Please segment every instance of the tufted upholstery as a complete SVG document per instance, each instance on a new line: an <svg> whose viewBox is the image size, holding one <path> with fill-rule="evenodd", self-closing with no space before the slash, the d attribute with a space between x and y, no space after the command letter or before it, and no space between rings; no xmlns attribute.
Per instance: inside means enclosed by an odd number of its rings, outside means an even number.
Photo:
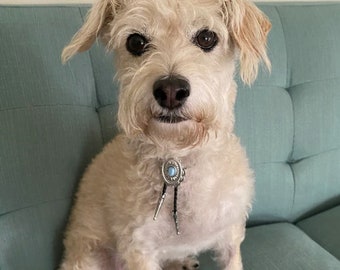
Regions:
<svg viewBox="0 0 340 270"><path fill-rule="evenodd" d="M237 108L237 132L241 137L257 175L257 198L252 216L251 222L280 221L284 220L295 221L336 204L340 198L340 135L340 59L340 9L339 5L297 6L262 6L274 25L269 40L269 52L273 67L271 75L262 74L252 89L242 89L239 93Z"/></svg>
<svg viewBox="0 0 340 270"><path fill-rule="evenodd" d="M247 232L247 237L242 247L245 270L297 270L340 269L340 237L338 233L340 226L340 9L340 4L260 4L274 25L269 37L269 53L273 66L271 74L262 71L251 89L239 84L239 92L236 106L236 131L247 150L250 161L256 175L256 197ZM112 82L112 55L108 55L100 46L96 46L89 52L78 56L65 66L60 65L60 53L64 45L81 25L88 7L0 7L0 270L38 270L55 269L62 252L61 239L77 182L91 159L116 132L115 123L117 107L117 88ZM207 254L202 256L202 270L217 269Z"/></svg>

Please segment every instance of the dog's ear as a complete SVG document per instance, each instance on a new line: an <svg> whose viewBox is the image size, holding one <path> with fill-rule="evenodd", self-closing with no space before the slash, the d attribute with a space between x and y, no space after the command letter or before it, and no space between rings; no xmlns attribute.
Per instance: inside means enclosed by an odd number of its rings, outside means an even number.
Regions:
<svg viewBox="0 0 340 270"><path fill-rule="evenodd" d="M240 72L241 79L248 85L254 81L257 75L259 63L262 59L269 71L272 68L266 51L267 47L267 36L271 28L271 24L265 14L261 11L252 3L245 0L223 0L222 11L228 30L235 45L239 48Z"/></svg>
<svg viewBox="0 0 340 270"><path fill-rule="evenodd" d="M117 10L119 5L117 0L96 0L96 1L88 13L85 21L83 25L79 30L73 37L69 44L64 48L61 58L63 63L67 62L70 58L76 54L76 53L85 51L89 49L95 41L97 37L102 36L105 31L105 29L112 20Z"/></svg>

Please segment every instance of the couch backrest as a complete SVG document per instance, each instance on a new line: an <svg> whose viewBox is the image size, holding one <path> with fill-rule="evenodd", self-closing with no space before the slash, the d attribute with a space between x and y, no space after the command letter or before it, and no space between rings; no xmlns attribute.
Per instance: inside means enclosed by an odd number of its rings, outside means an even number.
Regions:
<svg viewBox="0 0 340 270"><path fill-rule="evenodd" d="M97 100L90 57L80 57L72 63L72 68L61 66L60 53L64 45L82 21L78 8L62 8L0 7L0 269L14 270L29 269L52 269L60 258L62 249L62 234L76 184L83 172L86 165L102 146L101 128L96 110Z"/></svg>
<svg viewBox="0 0 340 270"><path fill-rule="evenodd" d="M76 185L89 161L116 132L115 123L117 107L117 87L112 81L113 74L112 59L99 45L89 51L78 56L65 66L60 64L60 51L82 23L88 7L0 7L0 269L13 270L26 269L43 270L55 268L60 258L62 250L61 241ZM340 4L312 5L308 4L290 5L260 5L272 22L273 28L269 37L269 54L272 61L272 73L261 72L251 90L240 83L236 109L236 131L245 147L256 175L256 198L249 224L287 220L294 221L302 217L340 203Z"/></svg>
<svg viewBox="0 0 340 270"><path fill-rule="evenodd" d="M236 130L247 149L249 157L256 174L256 197L253 211L250 220L251 224L286 220L294 221L336 204L340 203L340 9L340 3L335 4L261 5L262 9L269 17L273 25L269 38L268 52L272 62L272 71L270 76L263 72L250 90L240 86L236 109Z"/></svg>

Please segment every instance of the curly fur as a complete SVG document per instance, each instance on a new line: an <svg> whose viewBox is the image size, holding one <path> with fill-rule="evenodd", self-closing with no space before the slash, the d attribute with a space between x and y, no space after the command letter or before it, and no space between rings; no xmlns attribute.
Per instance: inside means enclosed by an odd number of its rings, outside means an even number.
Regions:
<svg viewBox="0 0 340 270"><path fill-rule="evenodd" d="M95 270L99 269L136 270L182 269L181 261L190 262L186 266L189 270L194 260L185 258L208 249L214 249L221 269L242 270L240 245L244 238L245 224L253 196L253 177L245 153L233 131L234 123L234 104L236 96L236 85L233 79L236 58L240 58L240 74L245 83L251 83L256 77L261 59L270 69L270 64L266 52L266 37L270 28L270 22L254 5L245 0L99 0L94 4L83 26L63 51L62 58L65 63L76 53L89 49L98 36L108 49L115 52L117 72L116 76L120 84L118 122L121 132L94 160L87 170L81 182L65 238L65 255L60 270ZM156 117L167 111L159 105L152 94L153 84L157 79L175 74L184 77L190 82L191 94L183 106L174 113L188 120L173 124L159 122ZM153 215L162 187L160 168L162 162L169 158L180 159L186 168L186 176L179 188L179 220L181 235L176 235L171 215L171 191L157 220L153 221ZM201 29L209 29L217 33L219 42L211 52L204 52L193 43L193 36ZM133 56L125 48L127 37L134 32L146 36L150 42L148 51L140 57Z"/></svg>

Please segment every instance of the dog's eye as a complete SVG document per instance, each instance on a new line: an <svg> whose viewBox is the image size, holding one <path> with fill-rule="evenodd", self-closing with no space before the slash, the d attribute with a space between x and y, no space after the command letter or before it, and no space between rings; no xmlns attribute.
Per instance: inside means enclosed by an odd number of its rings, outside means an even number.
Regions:
<svg viewBox="0 0 340 270"><path fill-rule="evenodd" d="M127 38L126 47L129 52L133 55L137 56L141 56L147 49L148 45L148 41L147 40L144 36L140 34L135 33L133 34L132 34Z"/></svg>
<svg viewBox="0 0 340 270"><path fill-rule="evenodd" d="M205 29L204 29L197 32L195 37L194 38L194 44L195 44L199 47L205 52L209 52L210 51L217 45L218 39L217 35L215 32Z"/></svg>

